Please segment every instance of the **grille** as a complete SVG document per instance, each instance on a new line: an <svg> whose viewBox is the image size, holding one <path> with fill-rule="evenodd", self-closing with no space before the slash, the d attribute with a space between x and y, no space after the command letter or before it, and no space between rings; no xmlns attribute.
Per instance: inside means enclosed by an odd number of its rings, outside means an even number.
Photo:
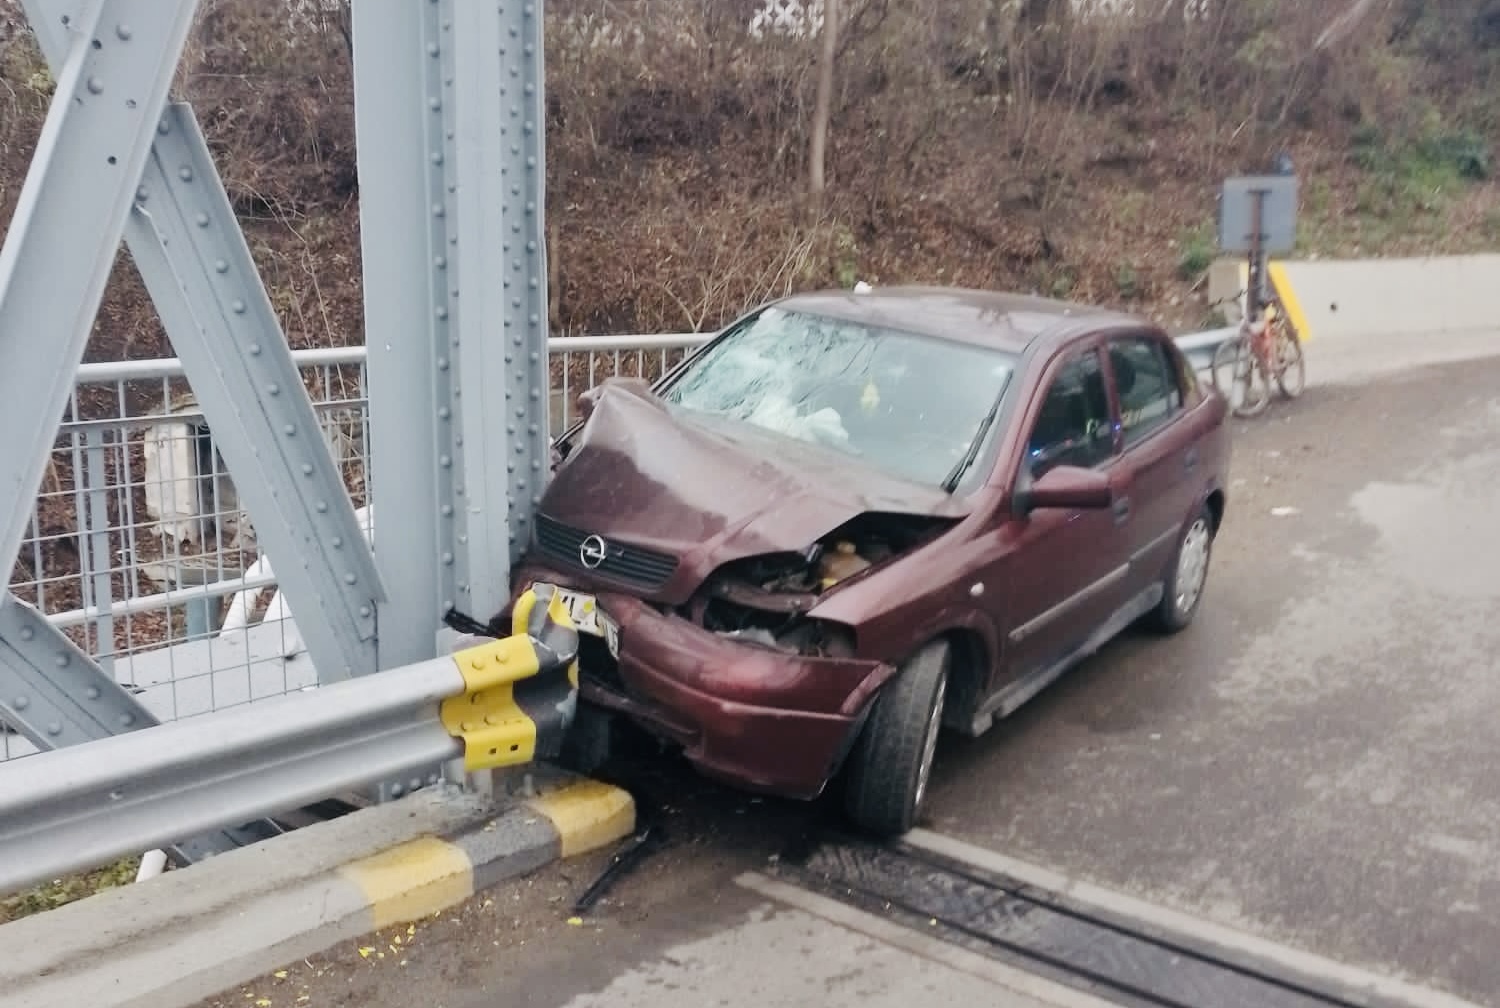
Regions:
<svg viewBox="0 0 1500 1008"><path fill-rule="evenodd" d="M605 560L591 572L645 591L654 591L666 583L676 569L678 559L668 555L616 542L609 542ZM576 568L581 568L580 547L590 533L576 529L539 514L536 519L537 543L540 552L549 558Z"/></svg>

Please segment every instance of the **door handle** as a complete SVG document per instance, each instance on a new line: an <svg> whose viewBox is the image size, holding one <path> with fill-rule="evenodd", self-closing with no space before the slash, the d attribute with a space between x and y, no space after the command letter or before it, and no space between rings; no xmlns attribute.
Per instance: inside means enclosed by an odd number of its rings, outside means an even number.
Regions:
<svg viewBox="0 0 1500 1008"><path fill-rule="evenodd" d="M1122 496L1115 499L1112 505L1112 510L1116 524L1120 524L1126 521L1130 515L1131 507L1130 498Z"/></svg>
<svg viewBox="0 0 1500 1008"><path fill-rule="evenodd" d="M1198 447L1195 445L1189 448L1184 457L1184 461L1185 469L1189 472L1193 471L1197 466L1199 459L1199 454Z"/></svg>

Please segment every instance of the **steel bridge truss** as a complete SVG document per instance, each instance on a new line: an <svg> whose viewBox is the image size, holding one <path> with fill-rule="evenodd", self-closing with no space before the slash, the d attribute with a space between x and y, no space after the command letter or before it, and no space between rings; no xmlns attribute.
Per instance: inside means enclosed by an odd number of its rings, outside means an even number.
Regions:
<svg viewBox="0 0 1500 1008"><path fill-rule="evenodd" d="M197 0L21 0L56 85L54 97L0 256L0 505L0 567L13 569L55 435L122 240L138 268L297 621L321 684L430 660L437 654L442 612L451 607L490 616L507 601L509 574L547 475L548 416L542 24L542 0L361 0L354 7L356 109L370 399L372 502L387 533L371 551L202 133L189 105L169 100L170 86L194 21ZM88 654L8 591L0 599L0 716L43 750L86 743L153 725L157 720ZM180 860L234 846L245 837L219 833L178 847Z"/></svg>

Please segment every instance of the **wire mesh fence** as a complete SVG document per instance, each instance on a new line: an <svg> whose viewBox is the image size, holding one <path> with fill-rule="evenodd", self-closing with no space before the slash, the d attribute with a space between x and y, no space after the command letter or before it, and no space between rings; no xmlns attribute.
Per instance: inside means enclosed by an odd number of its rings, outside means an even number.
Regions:
<svg viewBox="0 0 1500 1008"><path fill-rule="evenodd" d="M258 550L253 526L177 360L153 360L84 365L63 418L10 585L12 593L41 611L162 720L172 720L310 687L317 683L290 612L277 592L273 561ZM373 536L369 486L370 433L363 347L298 351L295 355L322 429L367 534ZM555 432L574 422L578 395L613 376L659 377L705 337L689 334L660 336L564 337L551 340L551 421ZM0 761L33 752L29 742L0 723Z"/></svg>

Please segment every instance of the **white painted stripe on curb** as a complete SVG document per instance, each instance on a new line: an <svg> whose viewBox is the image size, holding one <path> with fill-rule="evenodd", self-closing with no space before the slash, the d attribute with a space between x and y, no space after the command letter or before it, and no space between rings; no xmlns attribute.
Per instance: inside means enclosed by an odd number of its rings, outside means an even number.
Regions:
<svg viewBox="0 0 1500 1008"><path fill-rule="evenodd" d="M739 876L735 882L742 887L876 940L974 977L1051 1008L1118 1008L1117 1004L1016 968L849 906L840 902L750 871Z"/></svg>
<svg viewBox="0 0 1500 1008"><path fill-rule="evenodd" d="M1350 966L1119 893L952 838L918 828L901 839L910 846L1016 880L1039 889L1069 897L1087 905L1167 931L1253 956L1288 969L1417 1008L1484 1008L1456 996Z"/></svg>

